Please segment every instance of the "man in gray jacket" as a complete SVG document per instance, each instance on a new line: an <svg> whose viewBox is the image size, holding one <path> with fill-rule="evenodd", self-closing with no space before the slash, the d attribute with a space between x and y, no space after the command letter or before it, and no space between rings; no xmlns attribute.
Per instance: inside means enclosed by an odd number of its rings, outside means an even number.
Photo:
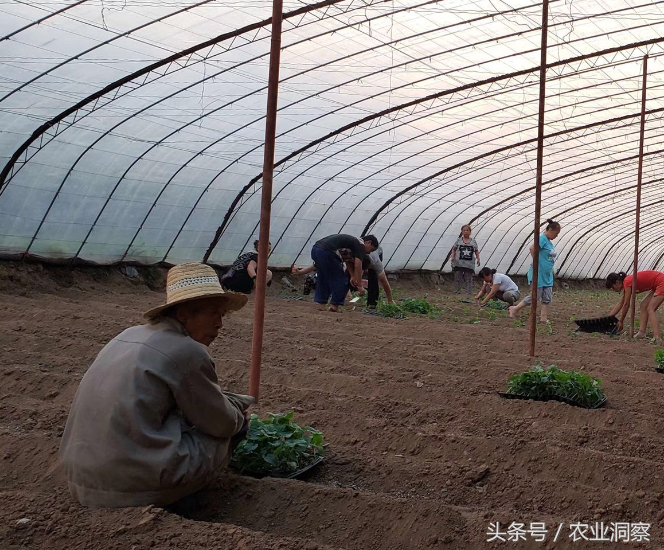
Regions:
<svg viewBox="0 0 664 550"><path fill-rule="evenodd" d="M67 475L70 492L81 504L92 507L114 507L156 505L167 505L200 489L211 481L219 467L227 461L231 438L247 428L247 409L254 398L223 392L219 386L214 364L207 348L218 335L225 313L242 308L247 302L246 296L223 291L215 271L204 264L184 264L171 269L168 274L166 303L145 313L151 324L126 329L104 347L84 376L74 399L61 443L60 454Z"/></svg>

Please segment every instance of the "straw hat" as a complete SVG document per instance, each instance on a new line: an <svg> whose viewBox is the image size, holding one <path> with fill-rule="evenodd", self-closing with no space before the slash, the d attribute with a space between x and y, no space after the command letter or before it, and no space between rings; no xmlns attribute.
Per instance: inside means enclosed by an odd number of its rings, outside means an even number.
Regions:
<svg viewBox="0 0 664 550"><path fill-rule="evenodd" d="M177 304L203 298L221 297L225 299L227 311L236 311L244 307L248 299L245 295L232 292L225 292L222 288L217 274L213 268L207 265L199 263L180 264L170 269L167 274L166 303L144 313L144 317L152 319L167 309Z"/></svg>

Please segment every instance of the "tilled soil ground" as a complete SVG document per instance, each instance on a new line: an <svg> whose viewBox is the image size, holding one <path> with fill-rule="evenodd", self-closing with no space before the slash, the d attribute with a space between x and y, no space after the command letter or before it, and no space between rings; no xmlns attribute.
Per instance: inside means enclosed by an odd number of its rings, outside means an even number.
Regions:
<svg viewBox="0 0 664 550"><path fill-rule="evenodd" d="M502 546L525 548L664 548L664 461L663 376L654 372L653 345L600 335L573 334L571 318L605 315L618 296L605 290L560 290L555 293L551 327L539 327L537 358L564 368L583 369L602 380L609 401L603 409L585 410L560 403L502 400L496 393L505 389L508 377L535 364L527 354L527 319L516 323L501 311L480 312L451 293L448 285L394 283L401 297L426 295L443 309L441 317L414 316L404 320L387 319L348 309L340 314L330 314L276 284L268 303L260 413L296 410L296 421L321 429L330 445L327 460L307 481L247 478L225 471L189 505L170 509L86 510L71 500L57 462L57 450L70 405L80 379L103 345L124 328L141 322L141 312L163 301L163 293L146 287L145 278L127 279L115 269L80 269L72 272L59 268L4 263L0 271L0 548L204 549L374 549L441 548L470 549ZM223 334L211 348L223 388L240 392L247 391L252 306L228 318ZM576 523L649 522L650 543L572 542L569 524ZM512 523L544 522L548 531L545 541L487 542L489 526L498 522L502 532ZM146 277L153 288L159 288L161 274L152 269Z"/></svg>

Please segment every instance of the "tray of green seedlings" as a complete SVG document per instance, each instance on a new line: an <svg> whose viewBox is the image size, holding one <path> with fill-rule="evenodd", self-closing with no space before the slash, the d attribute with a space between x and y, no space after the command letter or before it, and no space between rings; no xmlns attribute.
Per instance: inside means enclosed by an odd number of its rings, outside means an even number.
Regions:
<svg viewBox="0 0 664 550"><path fill-rule="evenodd" d="M294 415L292 411L284 414L269 414L267 419L261 421L256 414L252 414L248 431L246 437L233 451L231 466L240 473L256 477L301 478L323 462L323 455L327 446L321 432L310 427L301 427L292 421Z"/></svg>
<svg viewBox="0 0 664 550"><path fill-rule="evenodd" d="M657 349L655 352L655 363L656 365L655 370L660 373L664 374L664 349Z"/></svg>
<svg viewBox="0 0 664 550"><path fill-rule="evenodd" d="M580 372L563 370L554 365L545 368L540 364L523 373L509 377L507 392L498 392L501 397L508 399L523 399L543 401L553 400L584 408L593 409L603 406L607 400L605 395L600 386L600 380Z"/></svg>

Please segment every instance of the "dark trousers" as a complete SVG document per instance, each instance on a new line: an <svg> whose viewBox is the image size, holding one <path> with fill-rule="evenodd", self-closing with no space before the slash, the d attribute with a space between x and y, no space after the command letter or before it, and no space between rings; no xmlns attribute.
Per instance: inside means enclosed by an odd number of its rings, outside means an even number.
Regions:
<svg viewBox="0 0 664 550"><path fill-rule="evenodd" d="M367 305L372 306L376 306L378 301L380 291L379 287L378 276L375 270L369 268L367 275L368 282L367 301Z"/></svg>
<svg viewBox="0 0 664 550"><path fill-rule="evenodd" d="M367 305L372 306L376 306L377 304L380 292L379 286L378 275L375 270L369 268L367 275L368 284L367 301ZM383 258L382 254L379 255L381 261L382 263Z"/></svg>
<svg viewBox="0 0 664 550"><path fill-rule="evenodd" d="M321 304L327 304L329 299L332 305L343 305L344 303L348 288L348 280L340 257L333 253L314 245L311 252L311 256L316 268L317 274L317 278L315 294L315 302Z"/></svg>

